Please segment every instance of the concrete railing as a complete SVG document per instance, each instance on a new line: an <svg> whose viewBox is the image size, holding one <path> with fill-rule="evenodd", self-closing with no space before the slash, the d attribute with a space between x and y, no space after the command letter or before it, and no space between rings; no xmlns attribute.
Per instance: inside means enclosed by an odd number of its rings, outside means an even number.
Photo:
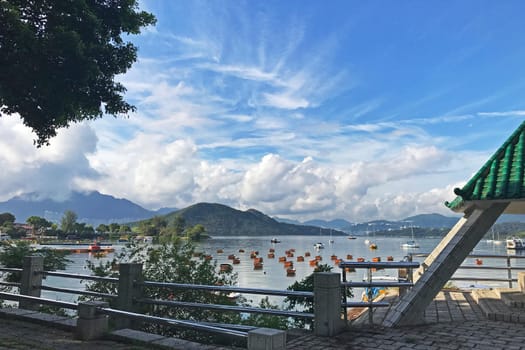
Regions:
<svg viewBox="0 0 525 350"><path fill-rule="evenodd" d="M154 323L187 328L247 339L248 349L286 349L286 332L280 330L250 327L239 330L228 328L236 325L216 325L157 317L139 313L141 303L155 303L180 307L216 309L246 313L258 313L289 317L300 317L313 320L315 336L331 336L343 331L345 324L343 319L341 274L322 272L314 274L314 292L307 292L218 286L190 285L144 281L142 273L142 265L133 263L119 265L119 278L112 278L44 271L43 266L43 256L30 256L24 258L23 269L14 269L0 268L0 271L21 273L21 284L11 283L3 285L18 286L21 294L0 293L0 299L19 301L19 308L34 310L42 304L52 305L77 310L77 338L86 340L98 338L108 332L108 317L115 317L117 328L133 327L137 321ZM223 305L188 303L169 301L159 301L146 298L143 294L143 290L146 285L173 289L188 288L215 291L234 292L267 295L290 296L314 299L314 313ZM43 276L51 276L110 282L117 284L117 295L48 286L43 284ZM87 295L103 299L114 299L115 308L109 308L107 302L94 301L77 303L70 303L50 300L41 297L42 290L50 290L60 292Z"/></svg>

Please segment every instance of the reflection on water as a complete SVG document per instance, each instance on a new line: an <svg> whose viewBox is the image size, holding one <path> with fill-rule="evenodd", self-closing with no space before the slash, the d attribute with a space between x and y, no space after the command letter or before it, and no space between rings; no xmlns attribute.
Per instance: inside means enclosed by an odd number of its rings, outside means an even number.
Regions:
<svg viewBox="0 0 525 350"><path fill-rule="evenodd" d="M199 243L197 249L213 256L218 266L222 263L232 263L227 257L232 254L239 258L239 264L233 265L233 270L238 276L238 286L243 287L278 289L285 289L295 281L299 281L313 272L314 267L310 266L309 261L318 255L322 258L322 263L334 266L334 272L340 272L331 258L334 255L344 260L351 254L354 260L360 257L370 261L376 257L380 257L385 262L390 255L396 261L403 260L408 254L430 253L441 239L435 238L415 239L421 248L411 249L402 248L402 244L406 242L407 237L360 237L351 240L346 237L312 236L279 236L281 243L271 243L272 237L217 237ZM507 251L504 244L497 244L493 242L481 241L471 254L516 255L525 255L523 251ZM73 254L68 257L73 261L67 268L68 272L84 274L90 274L86 268L86 260L96 261L95 257L90 254ZM507 278L507 271L473 270L458 270L454 276L461 277L478 276L476 277L494 277ZM48 277L44 284L63 287L83 289L80 281L53 277ZM295 249L294 256L285 259L293 261L293 267L296 271L295 276L288 276L283 263L278 258L286 256L285 251ZM495 266L504 267L507 263L506 259L493 259L483 258L482 266ZM263 260L263 269L254 269L253 261L250 257L251 251L258 251ZM502 282L458 282L453 283L462 287L474 284L481 284L489 286L509 286ZM51 298L72 301L77 297L54 292L44 292L45 296ZM347 274L348 280L361 281L366 273L365 269ZM383 270L375 273L384 275L397 276L397 270ZM513 266L525 266L525 259L511 259ZM479 264L474 258L467 258L463 265L475 266ZM297 262L297 256L304 256L308 251L312 256L304 258L304 262ZM272 247L275 251L275 259L268 258L267 254ZM315 249L314 244L320 242L324 243L324 249ZM375 243L378 248L373 250L369 249L370 243ZM425 258L416 256L413 260L421 262ZM255 301L261 300L259 296L248 296ZM111 259L113 254L109 254L101 259ZM356 289L354 294L359 297L362 293ZM114 245L117 251L122 247ZM330 243L331 238L334 242Z"/></svg>

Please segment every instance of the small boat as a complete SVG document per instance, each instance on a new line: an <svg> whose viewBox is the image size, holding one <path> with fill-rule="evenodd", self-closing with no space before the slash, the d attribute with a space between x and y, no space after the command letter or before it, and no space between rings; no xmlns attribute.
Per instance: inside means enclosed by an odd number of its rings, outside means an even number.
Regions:
<svg viewBox="0 0 525 350"><path fill-rule="evenodd" d="M414 238L414 233L412 225L411 228L411 236L412 236L411 240L407 241L408 242L401 244L402 248L410 249L419 248L419 246L416 242Z"/></svg>
<svg viewBox="0 0 525 350"><path fill-rule="evenodd" d="M281 243L281 241L280 240L276 238L272 238L271 241L271 243Z"/></svg>
<svg viewBox="0 0 525 350"><path fill-rule="evenodd" d="M375 301L387 293L387 287L366 287L361 296L361 301L366 302ZM391 276L372 276L371 282L382 282L380 281L389 282L398 282L400 278ZM362 281L370 281L366 276Z"/></svg>
<svg viewBox="0 0 525 350"><path fill-rule="evenodd" d="M525 242L520 238L515 237L511 237L506 240L506 247L507 249L520 250L524 250L525 248Z"/></svg>
<svg viewBox="0 0 525 350"><path fill-rule="evenodd" d="M292 268L290 268L286 270L287 277L288 276L295 276L296 272L296 270Z"/></svg>
<svg viewBox="0 0 525 350"><path fill-rule="evenodd" d="M317 249L322 249L324 248L324 244L322 242L318 242L314 244L314 248Z"/></svg>
<svg viewBox="0 0 525 350"><path fill-rule="evenodd" d="M101 247L99 243L97 242L96 242L92 244L88 247L88 251L91 252L99 252L101 251Z"/></svg>
<svg viewBox="0 0 525 350"><path fill-rule="evenodd" d="M348 236L347 238L351 240L357 239L357 237L355 236Z"/></svg>
<svg viewBox="0 0 525 350"><path fill-rule="evenodd" d="M419 246L414 240L410 240L405 243L401 244L402 248L410 249L419 248Z"/></svg>
<svg viewBox="0 0 525 350"><path fill-rule="evenodd" d="M378 248L377 244L373 243L372 242L369 246L369 249L376 250Z"/></svg>

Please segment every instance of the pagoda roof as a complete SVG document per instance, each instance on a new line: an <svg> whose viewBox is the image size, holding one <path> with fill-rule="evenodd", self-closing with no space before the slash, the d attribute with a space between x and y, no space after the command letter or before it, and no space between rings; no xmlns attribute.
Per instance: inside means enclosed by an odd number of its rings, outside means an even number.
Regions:
<svg viewBox="0 0 525 350"><path fill-rule="evenodd" d="M451 202L446 202L445 205L456 212L465 212L470 207L475 204L479 205L486 201L507 201L511 203L505 212L510 213L514 213L525 214L525 181L524 177L525 155L525 122L524 121L485 164L462 188L455 188L454 193L458 196ZM522 201L522 203L514 203Z"/></svg>

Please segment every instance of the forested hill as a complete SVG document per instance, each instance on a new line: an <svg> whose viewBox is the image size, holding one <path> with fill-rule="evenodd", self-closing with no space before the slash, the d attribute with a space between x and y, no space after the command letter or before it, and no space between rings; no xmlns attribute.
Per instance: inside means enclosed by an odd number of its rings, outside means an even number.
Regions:
<svg viewBox="0 0 525 350"><path fill-rule="evenodd" d="M184 218L187 225L192 225L201 224L205 227L208 234L212 236L251 236L268 235L272 236L283 235L320 235L320 228L315 226L301 225L297 225L279 222L256 210L252 209L245 211L237 210L221 204L203 203L199 203L169 214L164 217L170 222L178 215ZM344 235L342 231L332 230L332 235ZM330 229L322 229L322 235L330 235Z"/></svg>

